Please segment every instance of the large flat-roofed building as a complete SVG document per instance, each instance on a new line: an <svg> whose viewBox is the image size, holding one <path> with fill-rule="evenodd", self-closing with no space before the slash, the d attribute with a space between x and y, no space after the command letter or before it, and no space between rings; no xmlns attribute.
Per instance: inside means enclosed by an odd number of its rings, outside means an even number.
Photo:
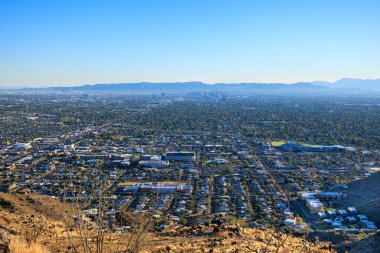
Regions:
<svg viewBox="0 0 380 253"><path fill-rule="evenodd" d="M150 161L139 161L138 165L141 167L148 168L158 168L160 169L168 167L169 163L169 161L156 161L152 160Z"/></svg>
<svg viewBox="0 0 380 253"><path fill-rule="evenodd" d="M111 155L109 154L88 154L84 155L79 155L79 159L84 161L93 160L107 160L107 161L111 159Z"/></svg>
<svg viewBox="0 0 380 253"><path fill-rule="evenodd" d="M323 204L319 201L321 200L316 199L316 194L317 196L318 192L300 192L299 195L302 200L305 200L306 205L309 210L313 213L317 213L323 210Z"/></svg>
<svg viewBox="0 0 380 253"><path fill-rule="evenodd" d="M13 146L15 149L20 150L26 150L31 148L32 146L30 142L26 143L18 143Z"/></svg>
<svg viewBox="0 0 380 253"><path fill-rule="evenodd" d="M124 191L129 192L135 192L139 191L144 192L149 192L153 191L159 194L171 194L179 192L182 193L187 194L191 194L193 189L192 186L184 183L164 183L154 182L150 182L148 183L138 183L130 185L128 185L124 187Z"/></svg>
<svg viewBox="0 0 380 253"><path fill-rule="evenodd" d="M195 152L167 152L166 155L166 160L171 161L195 161L196 159Z"/></svg>
<svg viewBox="0 0 380 253"><path fill-rule="evenodd" d="M293 141L283 144L279 147L285 151L292 151L313 152L349 152L347 151L353 152L357 150L353 147L347 147L340 145L309 145L301 144Z"/></svg>
<svg viewBox="0 0 380 253"><path fill-rule="evenodd" d="M314 213L318 213L318 212L323 210L323 204L317 199L306 199L306 205L310 211Z"/></svg>
<svg viewBox="0 0 380 253"><path fill-rule="evenodd" d="M321 200L324 201L340 201L342 197L342 193L340 192L319 192L316 194L316 198Z"/></svg>

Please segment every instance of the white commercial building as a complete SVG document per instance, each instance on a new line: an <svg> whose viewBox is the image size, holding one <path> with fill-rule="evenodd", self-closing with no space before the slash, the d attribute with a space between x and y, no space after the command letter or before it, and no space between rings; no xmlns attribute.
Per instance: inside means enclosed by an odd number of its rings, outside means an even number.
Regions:
<svg viewBox="0 0 380 253"><path fill-rule="evenodd" d="M13 147L18 150L23 150L30 149L32 147L31 143L18 143L13 146Z"/></svg>

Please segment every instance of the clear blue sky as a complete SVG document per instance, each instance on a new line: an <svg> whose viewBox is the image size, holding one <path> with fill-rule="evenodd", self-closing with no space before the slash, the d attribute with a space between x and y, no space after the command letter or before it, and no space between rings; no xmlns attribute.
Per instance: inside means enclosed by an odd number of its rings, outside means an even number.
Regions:
<svg viewBox="0 0 380 253"><path fill-rule="evenodd" d="M342 77L380 78L380 0L374 0L194 0L88 0L0 0L0 86L38 86L77 85L86 83L160 81L249 82L288 82L321 80L334 81Z"/></svg>

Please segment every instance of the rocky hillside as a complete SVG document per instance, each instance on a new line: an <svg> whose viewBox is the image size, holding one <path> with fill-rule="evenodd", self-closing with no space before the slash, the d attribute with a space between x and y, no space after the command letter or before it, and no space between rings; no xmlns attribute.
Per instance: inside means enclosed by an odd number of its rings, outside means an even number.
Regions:
<svg viewBox="0 0 380 253"><path fill-rule="evenodd" d="M380 226L380 171L366 178L349 183L349 188L347 192L348 198L347 204L351 206L355 206L359 210L368 216L369 219L375 222Z"/></svg>
<svg viewBox="0 0 380 253"><path fill-rule="evenodd" d="M132 249L131 245L135 246L132 251L147 252L331 252L331 244L317 241L309 241L301 237L296 237L285 232L270 230L246 228L241 228L237 226L228 226L217 222L204 226L178 227L173 230L168 230L160 232L150 232L142 233L143 237L138 233L117 234L105 231L104 238L103 252L125 252L126 248ZM0 247L10 248L15 253L83 252L80 239L82 231L78 231L61 217L65 216L68 220L74 214L73 208L68 205L64 205L57 200L42 196L34 195L30 196L0 193ZM96 231L90 229L87 233L89 247L94 250L96 245ZM139 238L138 242L134 238Z"/></svg>
<svg viewBox="0 0 380 253"><path fill-rule="evenodd" d="M65 205L58 200L53 198L48 197L35 194L27 195L17 194L1 193L0 191L0 210L3 212L8 212L12 214L19 214L31 216L39 216L37 215L43 216L47 219L55 221L62 221L62 214L70 218L74 213L74 208L68 205Z"/></svg>
<svg viewBox="0 0 380 253"><path fill-rule="evenodd" d="M158 236L152 244L152 250L146 252L236 252L330 252L330 243L325 243L308 241L302 238L298 238L283 232L276 232L272 230L268 230L247 228L241 228L234 226L225 226L211 225L207 227L201 226L180 228L174 231L167 231Z"/></svg>

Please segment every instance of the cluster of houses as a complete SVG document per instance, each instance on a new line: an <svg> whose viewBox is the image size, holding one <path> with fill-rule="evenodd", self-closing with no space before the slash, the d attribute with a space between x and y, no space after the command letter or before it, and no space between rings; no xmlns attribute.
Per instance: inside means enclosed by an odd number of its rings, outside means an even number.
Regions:
<svg viewBox="0 0 380 253"><path fill-rule="evenodd" d="M337 210L333 209L329 209L325 211L318 212L318 217L323 220L322 222L329 228L333 228L337 230L343 230L347 231L356 232L360 229L370 231L375 231L378 229L375 223L370 221L365 215L359 213L355 207L349 207L346 209L339 209Z"/></svg>
<svg viewBox="0 0 380 253"><path fill-rule="evenodd" d="M324 222L335 228L343 228L348 224L362 228L374 229L374 224L352 210L338 210L334 216L324 203L338 201L342 198L342 193L318 189L323 185L316 183L315 174L320 173L338 175L342 170L333 171L328 169L315 172L305 166L294 166L293 162L304 161L308 158L321 157L328 152L329 156L342 154L356 149L350 147L305 145L293 142L285 143L273 151L264 140L243 136L239 127L230 119L211 130L179 129L175 131L160 129L146 129L146 125L140 125L140 115L137 120L129 122L126 128L121 123L94 127L81 127L65 135L42 139L27 143L22 142L13 144L1 151L4 167L10 170L2 172L3 182L12 183L12 188L21 193L29 194L34 192L67 199L69 201L76 199L72 192L63 192L64 187L70 184L81 188L81 198L86 199L90 194L95 182L101 182L111 193L112 209L106 211L111 216L122 210L140 213L154 211L156 219L163 214L171 216L171 222L178 222L190 214L198 214L205 221L208 216L220 214L241 218L246 221L270 224L275 220L280 220L286 225L298 226L295 211L287 205L285 200L294 192L303 191L300 195L309 211L323 218ZM149 109L161 105L150 102L147 108L143 106L138 109L130 109L131 114L148 113ZM77 218L93 217L97 215L97 206L92 206ZM197 220L192 215L190 221Z"/></svg>
<svg viewBox="0 0 380 253"><path fill-rule="evenodd" d="M343 230L355 232L361 229L372 231L378 230L374 222L369 221L367 217L363 214L359 214L355 207L349 207L345 209L336 209L330 208L325 206L322 202L330 204L333 203L338 203L342 198L342 192L323 192L316 191L312 192L300 192L299 195L304 202L309 211L317 217L323 220L323 224L329 229L333 228L339 230Z"/></svg>
<svg viewBox="0 0 380 253"><path fill-rule="evenodd" d="M199 188L196 193L197 203L197 211L201 212L205 212L208 211L209 207L207 202L207 198L210 194L210 178L205 175L204 175L201 180L199 186Z"/></svg>

